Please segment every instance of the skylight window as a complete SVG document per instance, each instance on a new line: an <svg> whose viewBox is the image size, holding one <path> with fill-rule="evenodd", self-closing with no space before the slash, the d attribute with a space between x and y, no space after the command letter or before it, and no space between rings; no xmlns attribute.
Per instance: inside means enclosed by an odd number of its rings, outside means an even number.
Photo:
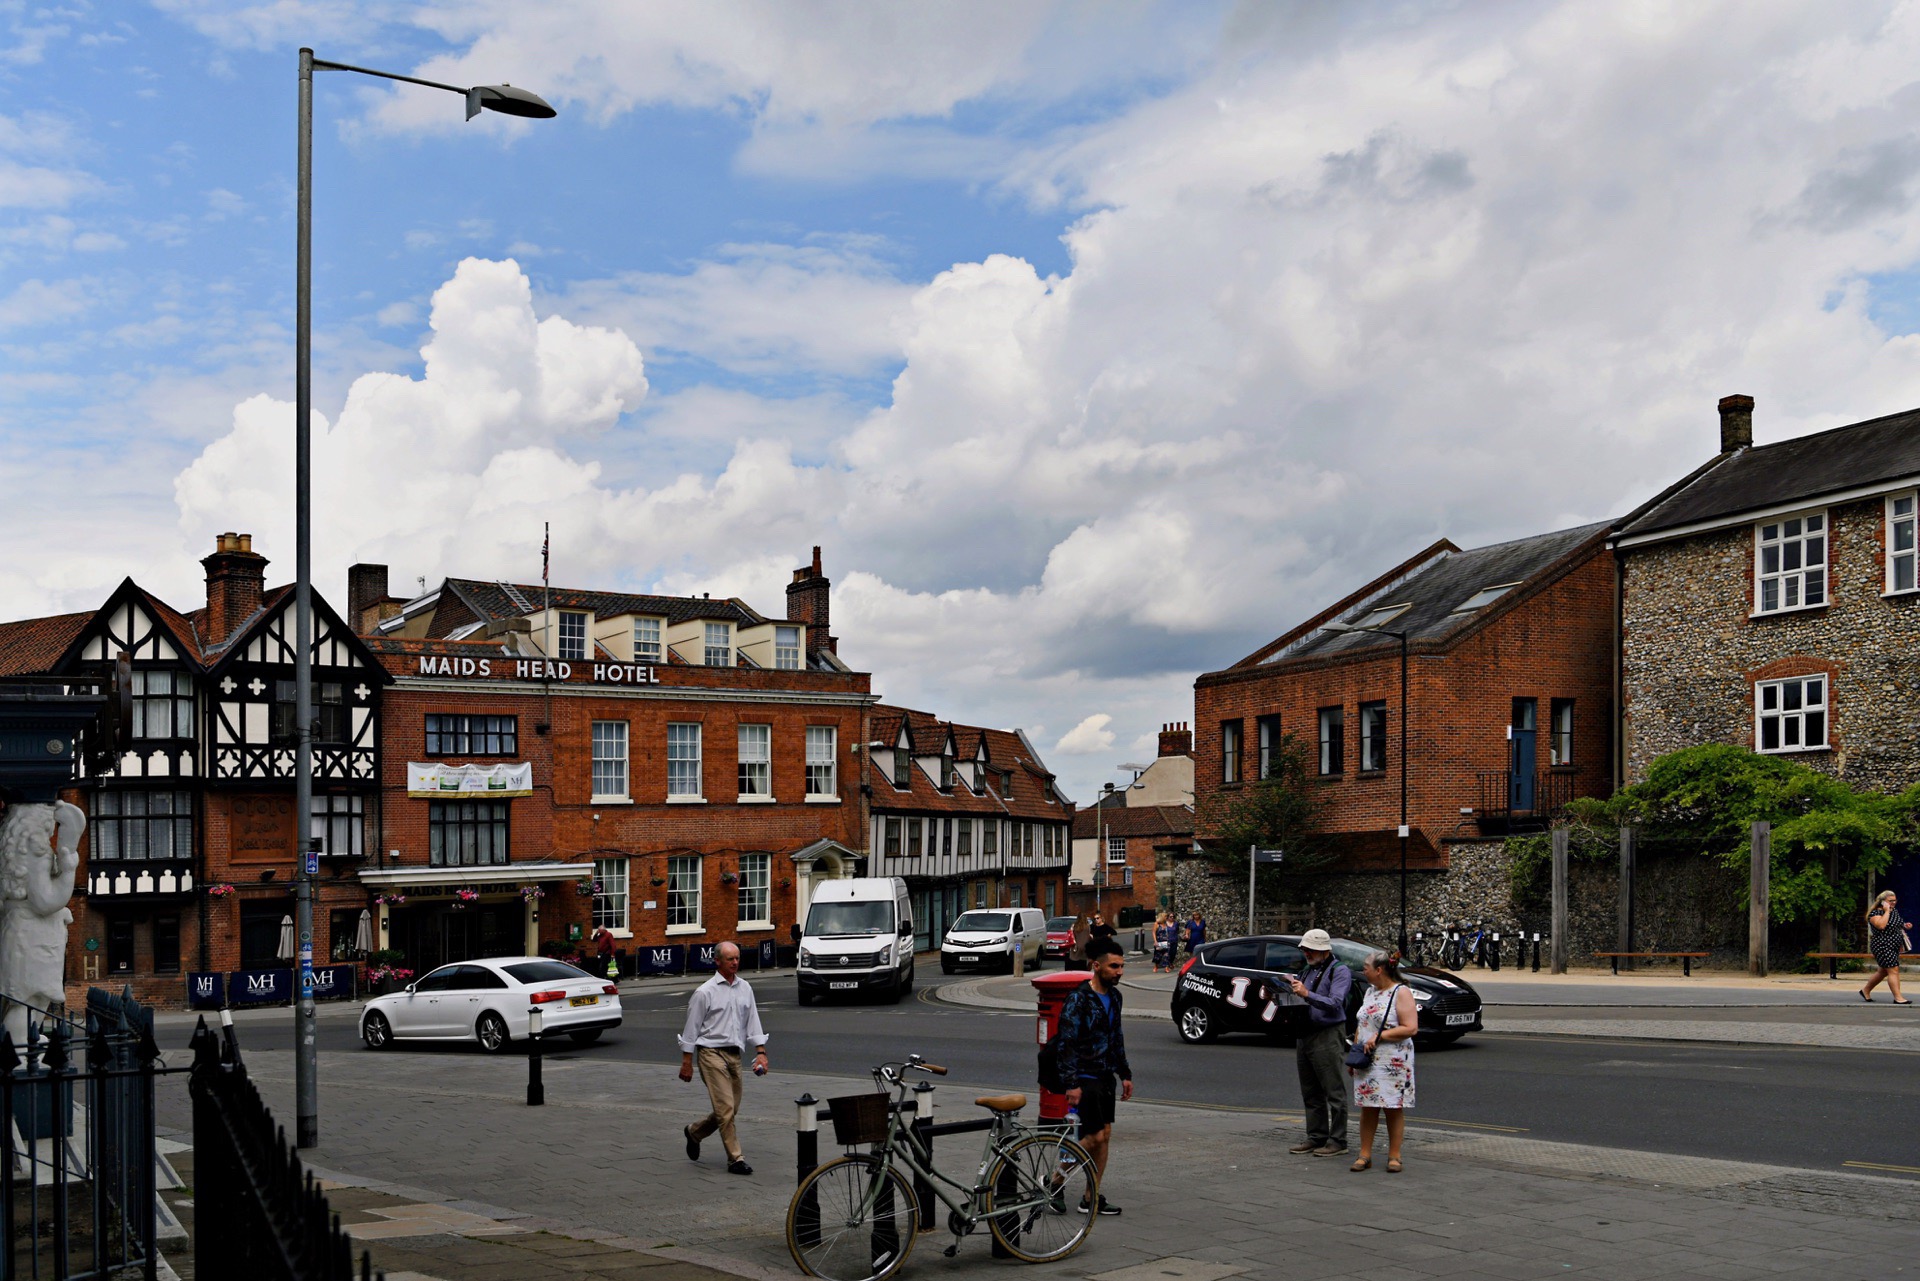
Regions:
<svg viewBox="0 0 1920 1281"><path fill-rule="evenodd" d="M1349 624L1351 628L1368 629L1381 627L1398 618L1412 607L1410 603L1405 603L1379 607Z"/></svg>
<svg viewBox="0 0 1920 1281"><path fill-rule="evenodd" d="M1503 596L1520 583L1514 582L1481 588L1451 611L1456 614L1472 612L1482 608Z"/></svg>

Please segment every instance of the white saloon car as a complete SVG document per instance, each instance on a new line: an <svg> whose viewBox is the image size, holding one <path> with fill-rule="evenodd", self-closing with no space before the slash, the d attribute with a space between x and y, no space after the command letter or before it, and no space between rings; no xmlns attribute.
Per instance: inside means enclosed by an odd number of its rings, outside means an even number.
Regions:
<svg viewBox="0 0 1920 1281"><path fill-rule="evenodd" d="M620 1026L622 1015L617 986L568 964L547 958L524 956L458 962L435 969L401 991L369 999L361 1018L361 1034L368 1049L385 1049L396 1039L475 1041L487 1052L499 1052L529 1037L531 1011L542 1011L543 1038L565 1033L576 1044L592 1043L606 1029Z"/></svg>

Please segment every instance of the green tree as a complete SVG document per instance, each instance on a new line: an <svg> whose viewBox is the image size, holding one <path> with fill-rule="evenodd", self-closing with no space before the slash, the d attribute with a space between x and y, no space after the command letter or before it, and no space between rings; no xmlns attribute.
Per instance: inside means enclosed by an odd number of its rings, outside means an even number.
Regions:
<svg viewBox="0 0 1920 1281"><path fill-rule="evenodd" d="M1285 862L1279 866L1262 866L1258 871L1258 896L1267 901L1282 901L1294 875L1331 863L1336 851L1321 830L1324 806L1311 751L1293 733L1285 733L1270 752L1267 777L1249 781L1239 788L1214 792L1199 807L1197 830L1204 834L1203 848L1213 868L1245 874L1250 846L1285 850Z"/></svg>

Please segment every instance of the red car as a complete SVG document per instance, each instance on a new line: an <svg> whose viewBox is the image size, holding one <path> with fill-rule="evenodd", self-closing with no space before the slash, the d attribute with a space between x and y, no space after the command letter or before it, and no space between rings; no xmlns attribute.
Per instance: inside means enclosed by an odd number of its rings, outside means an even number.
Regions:
<svg viewBox="0 0 1920 1281"><path fill-rule="evenodd" d="M1076 918L1072 916L1060 916L1049 919L1046 923L1046 932L1040 952L1041 959L1065 959L1073 948L1073 926Z"/></svg>

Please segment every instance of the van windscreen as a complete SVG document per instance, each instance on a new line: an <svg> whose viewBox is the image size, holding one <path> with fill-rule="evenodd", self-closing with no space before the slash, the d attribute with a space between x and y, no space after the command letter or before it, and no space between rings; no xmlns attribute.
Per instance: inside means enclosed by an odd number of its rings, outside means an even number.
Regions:
<svg viewBox="0 0 1920 1281"><path fill-rule="evenodd" d="M1010 918L1006 912L986 912L974 911L965 913L953 922L951 929L955 931L978 931L1005 930L1009 928Z"/></svg>
<svg viewBox="0 0 1920 1281"><path fill-rule="evenodd" d="M885 934L893 931L893 903L887 899L845 902L816 902L811 906L805 929L805 935L819 937Z"/></svg>

